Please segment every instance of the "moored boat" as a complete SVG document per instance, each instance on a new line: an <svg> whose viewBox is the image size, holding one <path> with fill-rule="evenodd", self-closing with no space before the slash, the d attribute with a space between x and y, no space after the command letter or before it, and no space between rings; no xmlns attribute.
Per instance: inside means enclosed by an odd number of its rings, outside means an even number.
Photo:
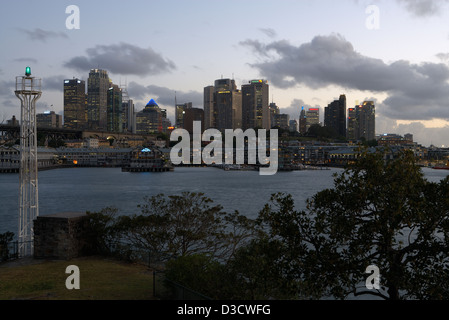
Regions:
<svg viewBox="0 0 449 320"><path fill-rule="evenodd" d="M433 167L433 169L440 170L449 170L449 161L445 164L447 165L437 165Z"/></svg>

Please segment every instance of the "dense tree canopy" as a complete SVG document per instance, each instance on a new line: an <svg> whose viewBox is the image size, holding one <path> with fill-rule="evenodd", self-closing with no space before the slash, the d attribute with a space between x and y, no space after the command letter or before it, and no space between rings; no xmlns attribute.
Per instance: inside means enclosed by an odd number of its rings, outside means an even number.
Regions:
<svg viewBox="0 0 449 320"><path fill-rule="evenodd" d="M272 196L272 202L260 213L260 220L266 229L268 238L282 245L279 263L285 276L297 283L297 296L318 298L329 296L342 299L352 295L373 295L386 299L449 299L449 179L436 183L426 181L411 152L401 153L396 160L385 161L382 153L363 153L358 161L335 178L334 188L321 191L308 201L308 211L295 211L292 196L279 194ZM368 290L365 285L366 268L371 265L377 266L381 273L379 290Z"/></svg>

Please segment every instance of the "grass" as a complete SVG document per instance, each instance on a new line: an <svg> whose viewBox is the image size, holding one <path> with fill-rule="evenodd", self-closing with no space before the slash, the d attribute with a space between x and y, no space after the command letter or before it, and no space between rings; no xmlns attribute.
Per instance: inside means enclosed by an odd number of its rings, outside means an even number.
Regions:
<svg viewBox="0 0 449 320"><path fill-rule="evenodd" d="M0 265L0 300L14 300L18 299L31 300L153 300L153 294L152 290L153 282L152 272L146 266L110 260L99 257L89 257L63 261L45 261L35 264L22 266L6 267ZM71 275L64 272L69 264L78 266L80 273L80 289L70 290L66 288L66 279Z"/></svg>

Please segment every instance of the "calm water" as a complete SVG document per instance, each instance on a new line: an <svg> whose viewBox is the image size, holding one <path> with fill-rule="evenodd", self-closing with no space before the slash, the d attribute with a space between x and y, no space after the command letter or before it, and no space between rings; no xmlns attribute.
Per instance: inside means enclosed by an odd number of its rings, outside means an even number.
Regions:
<svg viewBox="0 0 449 320"><path fill-rule="evenodd" d="M260 176L258 172L248 171L225 171L215 168L176 168L174 172L160 173L123 173L120 168L73 168L69 169L59 169L39 172L39 195L40 215L44 215L67 211L83 212L88 211L97 211L109 206L118 208L121 214L139 213L137 205L142 202L144 197L163 193L167 195L174 194L179 194L184 191L203 192L217 204L221 204L228 211L238 210L249 217L255 218L258 213L269 200L272 193L281 192L292 194L296 202L297 208L304 208L306 199L318 192L333 185L333 173L342 171L338 169L309 171L281 172L273 176ZM0 174L0 233L11 231L17 234L19 178L18 174ZM426 169L424 171L427 178L432 181L437 181L449 175L449 171Z"/></svg>

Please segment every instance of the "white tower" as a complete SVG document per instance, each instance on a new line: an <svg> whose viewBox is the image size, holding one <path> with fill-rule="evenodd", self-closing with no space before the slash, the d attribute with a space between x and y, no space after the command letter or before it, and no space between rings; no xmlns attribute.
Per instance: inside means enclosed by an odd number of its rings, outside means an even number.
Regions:
<svg viewBox="0 0 449 320"><path fill-rule="evenodd" d="M37 79L31 76L31 69L27 66L25 76L16 76L16 89L15 94L21 101L21 119L20 142L20 183L19 206L19 228L18 232L19 252L19 257L29 256L33 254L33 243L34 239L33 228L33 222L39 214L38 205L38 178L37 155L36 105L36 101L42 96L41 87L41 79Z"/></svg>

